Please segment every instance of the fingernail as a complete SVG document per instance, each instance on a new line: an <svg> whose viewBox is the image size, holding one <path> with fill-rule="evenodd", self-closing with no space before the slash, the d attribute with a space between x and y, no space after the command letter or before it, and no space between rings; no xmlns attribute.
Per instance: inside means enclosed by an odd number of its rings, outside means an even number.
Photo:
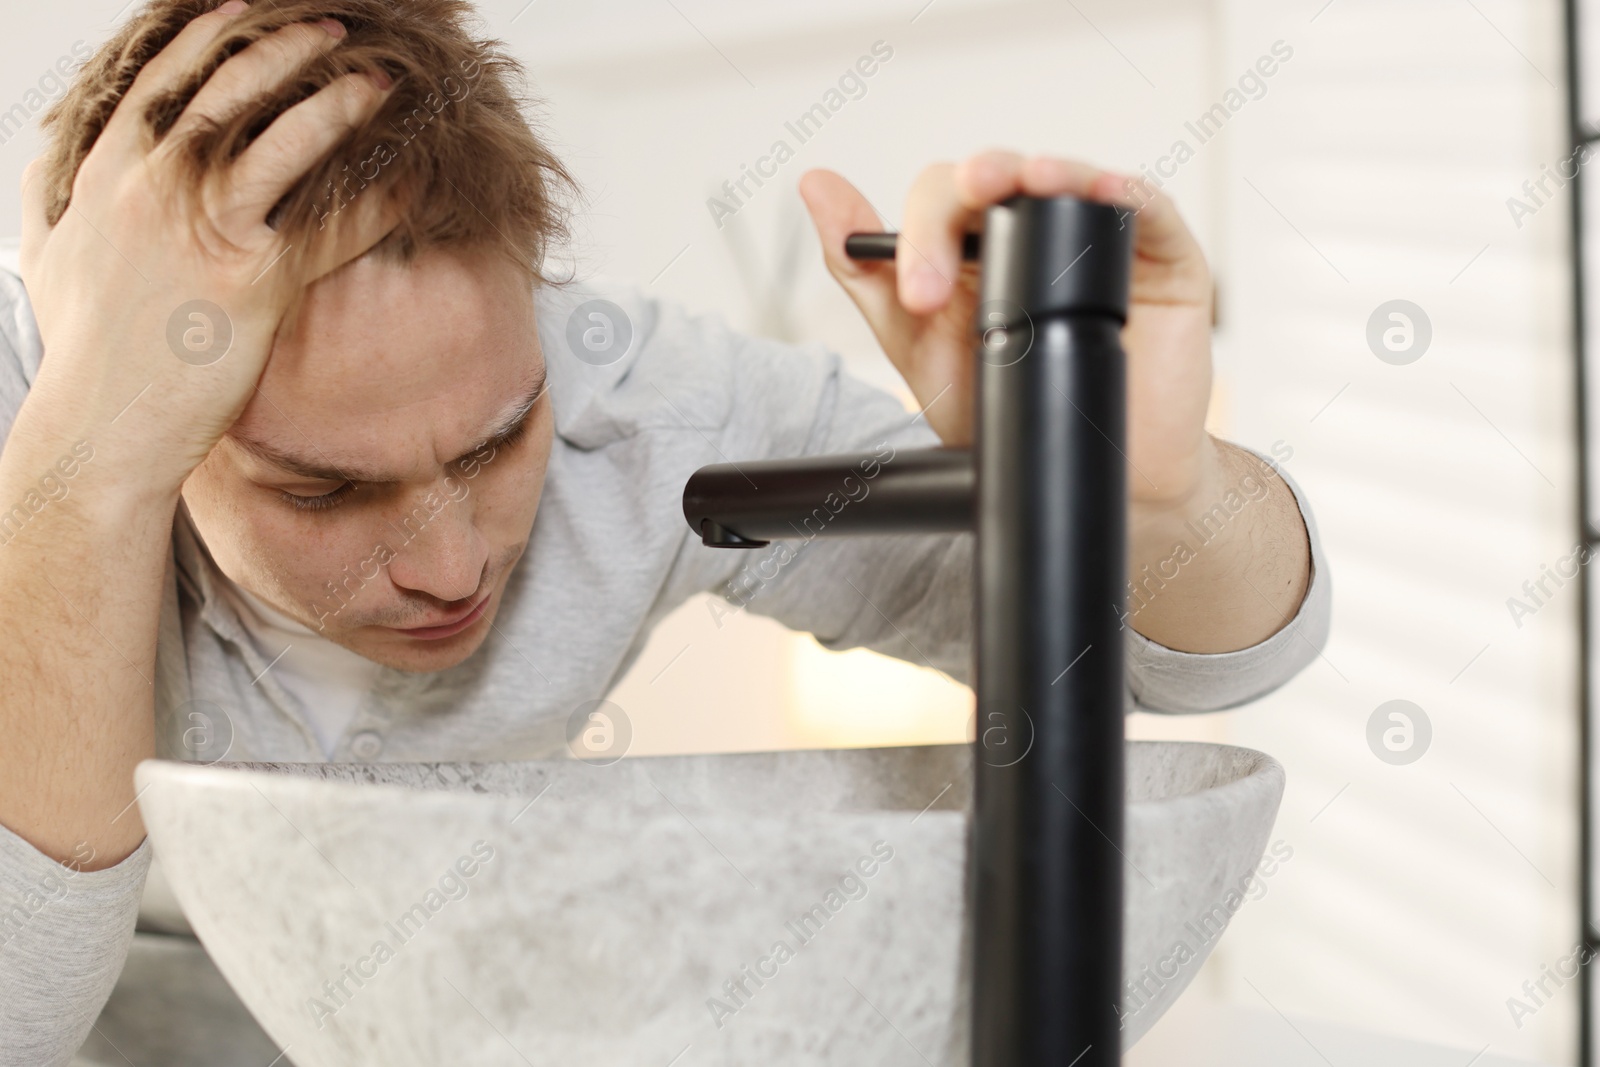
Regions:
<svg viewBox="0 0 1600 1067"><path fill-rule="evenodd" d="M229 0L219 6L218 11L225 14L236 14L244 12L248 9L248 4L243 0Z"/></svg>
<svg viewBox="0 0 1600 1067"><path fill-rule="evenodd" d="M380 91L387 91L392 87L393 83L392 79L385 71L373 69L367 72L368 76L374 83Z"/></svg>
<svg viewBox="0 0 1600 1067"><path fill-rule="evenodd" d="M333 19L322 19L315 24L322 28L331 36L337 39L341 39L346 36L347 32L343 24Z"/></svg>

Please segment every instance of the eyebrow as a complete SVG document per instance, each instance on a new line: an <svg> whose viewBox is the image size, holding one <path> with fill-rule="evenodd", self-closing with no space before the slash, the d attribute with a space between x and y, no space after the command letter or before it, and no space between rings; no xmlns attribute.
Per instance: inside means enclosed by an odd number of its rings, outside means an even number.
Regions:
<svg viewBox="0 0 1600 1067"><path fill-rule="evenodd" d="M259 460L292 475L311 480L376 484L392 484L404 480L391 473L367 470L351 464L336 465L318 449L315 457L306 457L241 435L229 434L229 440ZM487 448L500 446L521 430L546 390L548 375L542 366L532 386L492 428L481 442L449 462L457 463Z"/></svg>

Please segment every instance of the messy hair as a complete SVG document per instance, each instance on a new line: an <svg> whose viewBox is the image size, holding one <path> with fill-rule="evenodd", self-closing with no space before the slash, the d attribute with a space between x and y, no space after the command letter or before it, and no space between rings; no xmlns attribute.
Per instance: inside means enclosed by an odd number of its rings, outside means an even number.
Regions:
<svg viewBox="0 0 1600 1067"><path fill-rule="evenodd" d="M220 121L202 124L179 152L179 195L194 195L209 176L235 159L282 113L346 73L382 71L394 86L378 110L314 163L279 201L267 218L291 249L281 265L303 281L305 265L329 216L358 195L395 196L401 209L396 227L373 251L406 262L428 248L496 247L538 283L552 282L545 274L545 254L569 239L570 197L577 183L530 126L520 64L497 41L474 38L469 25L473 10L465 0L274 0L256 3L235 17L204 61L181 83L152 100L141 116L156 142L166 137L198 90L223 62L262 37L293 23L335 18L348 30L345 39L276 89ZM139 72L193 19L217 6L218 0L151 0L87 61L72 85L43 121L50 142L43 161L47 220L53 226L67 210L76 173Z"/></svg>

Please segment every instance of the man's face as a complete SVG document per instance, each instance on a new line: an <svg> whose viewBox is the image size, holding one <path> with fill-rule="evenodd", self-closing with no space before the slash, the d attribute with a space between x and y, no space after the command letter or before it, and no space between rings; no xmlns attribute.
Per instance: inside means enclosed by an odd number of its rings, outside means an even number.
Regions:
<svg viewBox="0 0 1600 1067"><path fill-rule="evenodd" d="M293 335L279 337L259 386L238 421L186 482L183 495L198 532L224 574L268 603L363 657L411 672L441 670L465 660L488 635L509 574L527 545L552 443L553 421L535 327L532 290L524 275L494 254L431 251L405 265L368 256L311 285Z"/></svg>

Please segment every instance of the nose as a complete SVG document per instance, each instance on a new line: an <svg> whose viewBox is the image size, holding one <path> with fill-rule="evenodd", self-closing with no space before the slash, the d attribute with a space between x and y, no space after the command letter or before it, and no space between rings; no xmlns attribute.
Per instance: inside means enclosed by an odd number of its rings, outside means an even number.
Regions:
<svg viewBox="0 0 1600 1067"><path fill-rule="evenodd" d="M390 521L396 537L395 554L388 567L389 578L400 588L427 594L447 603L462 600L477 592L486 567L490 547L474 524L470 498L453 499L437 486L411 497L409 509Z"/></svg>

